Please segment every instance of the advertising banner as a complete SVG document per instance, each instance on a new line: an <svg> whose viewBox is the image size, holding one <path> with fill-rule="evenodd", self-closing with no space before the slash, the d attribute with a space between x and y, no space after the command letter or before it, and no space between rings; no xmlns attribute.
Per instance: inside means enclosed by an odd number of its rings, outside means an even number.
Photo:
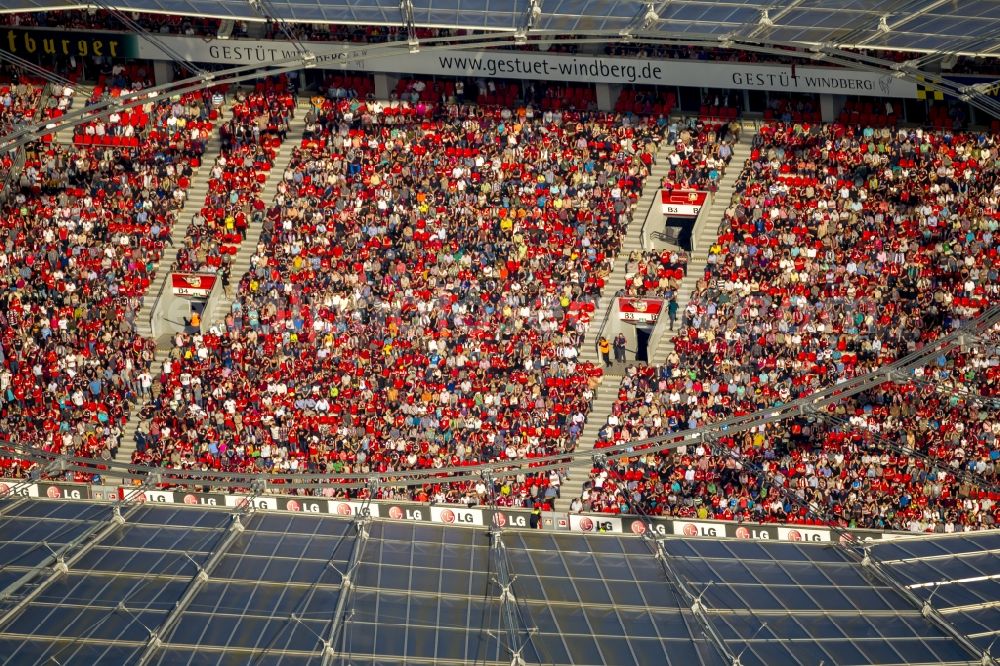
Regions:
<svg viewBox="0 0 1000 666"><path fill-rule="evenodd" d="M37 484L28 484L23 486L17 487L19 482L15 479L11 479L0 483L0 498L9 496L30 497L39 497L39 488Z"/></svg>
<svg viewBox="0 0 1000 666"><path fill-rule="evenodd" d="M570 530L584 532L619 533L623 533L622 519L617 516L571 514L569 517L569 524Z"/></svg>
<svg viewBox="0 0 1000 666"><path fill-rule="evenodd" d="M695 537L699 536L716 538L725 536L725 523L717 522L692 521L682 519L673 521L673 534L691 537Z"/></svg>
<svg viewBox="0 0 1000 666"><path fill-rule="evenodd" d="M0 31L0 49L17 56L28 59L38 55L86 58L92 56L115 58L129 58L146 57L140 55L137 47L139 39L137 35L96 31L83 31L65 30L53 31L42 28L18 27L3 27Z"/></svg>
<svg viewBox="0 0 1000 666"><path fill-rule="evenodd" d="M263 510L279 510L279 502L281 502L280 510L295 510L288 507L287 502L293 498L281 498L274 496L261 496L253 497L241 495L226 495L224 498L225 506L237 508L243 508L249 505L256 509Z"/></svg>
<svg viewBox="0 0 1000 666"><path fill-rule="evenodd" d="M530 528L530 512L526 511L504 510L494 510L490 512L492 524L500 528Z"/></svg>
<svg viewBox="0 0 1000 666"><path fill-rule="evenodd" d="M429 506L417 503L397 503L388 505L386 510L385 517L395 520L422 521L429 521L430 517Z"/></svg>
<svg viewBox="0 0 1000 666"><path fill-rule="evenodd" d="M39 491L38 496L46 497L52 499L71 499L75 500L84 499L91 499L90 485L80 483L74 484L41 483L37 485Z"/></svg>
<svg viewBox="0 0 1000 666"><path fill-rule="evenodd" d="M778 535L780 540L789 541L803 541L824 542L831 541L831 534L829 529L823 528L808 528L796 526L794 527L778 527Z"/></svg>
<svg viewBox="0 0 1000 666"><path fill-rule="evenodd" d="M480 509L469 508L460 506L430 506L430 516L432 521L447 524L459 524L479 526L484 526L483 511Z"/></svg>
<svg viewBox="0 0 1000 666"><path fill-rule="evenodd" d="M182 273L171 273L172 290L175 295L185 296L208 297L216 281L216 276L212 274Z"/></svg>
<svg viewBox="0 0 1000 666"><path fill-rule="evenodd" d="M661 190L662 208L664 215L671 217L677 217L696 218L703 207L707 197L707 192L692 190Z"/></svg>
<svg viewBox="0 0 1000 666"><path fill-rule="evenodd" d="M540 52L521 52L502 50L465 50L448 47L423 46L418 53L411 53L406 45L365 45L312 41L307 47L316 57L316 68L390 73L397 75L422 75L601 83L610 84L638 84L780 91L786 92L842 94L877 97L916 98L917 84L885 73L839 68L721 62L665 60L587 56ZM157 35L157 39L186 59L202 63L267 66L299 57L298 47L290 42L273 40L266 41ZM173 56L163 52L157 44L143 40L138 43L139 57L156 60L174 60Z"/></svg>
<svg viewBox="0 0 1000 666"><path fill-rule="evenodd" d="M663 299L630 298L620 297L618 301L619 318L625 321L631 322L654 323L657 321L663 305Z"/></svg>
<svg viewBox="0 0 1000 666"><path fill-rule="evenodd" d="M278 499L278 509L285 511L311 513L329 513L329 502L320 498L308 497L283 497Z"/></svg>
<svg viewBox="0 0 1000 666"><path fill-rule="evenodd" d="M346 517L364 516L365 515L375 518L380 517L381 513L379 504L375 502L371 502L366 505L364 502L351 500L330 500L328 504L328 509L329 513Z"/></svg>

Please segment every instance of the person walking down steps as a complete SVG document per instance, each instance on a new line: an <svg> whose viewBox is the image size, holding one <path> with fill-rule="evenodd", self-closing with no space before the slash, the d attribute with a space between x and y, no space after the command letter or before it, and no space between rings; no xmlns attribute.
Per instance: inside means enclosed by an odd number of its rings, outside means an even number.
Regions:
<svg viewBox="0 0 1000 666"><path fill-rule="evenodd" d="M599 341L599 351L603 359L605 366L611 368L612 364L610 356L611 350L611 344L606 337L602 336Z"/></svg>
<svg viewBox="0 0 1000 666"><path fill-rule="evenodd" d="M627 342L624 334L620 332L616 337L613 344L614 352L615 362L620 364L625 363L626 357L626 348Z"/></svg>

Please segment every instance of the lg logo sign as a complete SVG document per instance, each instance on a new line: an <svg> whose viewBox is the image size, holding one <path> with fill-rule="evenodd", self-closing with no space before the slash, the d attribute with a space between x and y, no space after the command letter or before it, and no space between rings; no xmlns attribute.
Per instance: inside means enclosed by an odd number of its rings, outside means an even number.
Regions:
<svg viewBox="0 0 1000 666"><path fill-rule="evenodd" d="M0 483L0 497L13 496L20 496L25 497L30 496L28 488L24 487L15 489L7 484Z"/></svg>
<svg viewBox="0 0 1000 666"><path fill-rule="evenodd" d="M735 534L738 539L768 540L772 537L770 535L766 530L750 529L744 526L741 526L736 529Z"/></svg>
<svg viewBox="0 0 1000 666"><path fill-rule="evenodd" d="M715 537L719 536L719 532L717 528L713 526L703 525L691 523L687 523L683 525L682 532L686 536L706 536Z"/></svg>
<svg viewBox="0 0 1000 666"><path fill-rule="evenodd" d="M470 511L456 510L445 508L438 511L438 520L447 524L479 524L476 514Z"/></svg>
<svg viewBox="0 0 1000 666"><path fill-rule="evenodd" d="M585 516L580 518L579 523L579 527L582 531L589 532L593 531L606 532L610 532L614 530L615 526L613 522L608 520L593 519L589 517Z"/></svg>
<svg viewBox="0 0 1000 666"><path fill-rule="evenodd" d="M393 506L389 508L389 517L392 519L399 520L403 519L408 520L424 520L424 518L421 510L417 509L404 509L398 506Z"/></svg>
<svg viewBox="0 0 1000 666"><path fill-rule="evenodd" d="M319 504L312 502L302 502L292 499L294 500L287 500L286 505L286 510L296 512L303 512L320 513L321 511Z"/></svg>
<svg viewBox="0 0 1000 666"><path fill-rule="evenodd" d="M508 524L513 527L528 527L528 521L525 516L518 514L512 514L496 513L493 517L493 523L499 527L504 527Z"/></svg>
<svg viewBox="0 0 1000 666"><path fill-rule="evenodd" d="M648 530L657 535L661 536L665 536L668 532L665 525L661 523L650 523L647 527L647 524L640 520L634 520L631 525L632 534L641 535L645 534Z"/></svg>
<svg viewBox="0 0 1000 666"><path fill-rule="evenodd" d="M343 516L368 516L372 515L370 508L363 506L353 506L345 502L339 502L333 511L338 515Z"/></svg>
<svg viewBox="0 0 1000 666"><path fill-rule="evenodd" d="M210 497L199 496L192 494L186 494L183 499L184 504L191 505L202 505L217 506L217 499Z"/></svg>

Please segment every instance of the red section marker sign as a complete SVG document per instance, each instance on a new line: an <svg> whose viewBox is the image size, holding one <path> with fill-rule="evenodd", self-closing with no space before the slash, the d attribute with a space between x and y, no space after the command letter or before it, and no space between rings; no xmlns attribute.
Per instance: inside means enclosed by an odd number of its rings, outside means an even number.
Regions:
<svg viewBox="0 0 1000 666"><path fill-rule="evenodd" d="M670 217L697 217L707 198L707 192L691 190L665 190L661 190L663 213Z"/></svg>
<svg viewBox="0 0 1000 666"><path fill-rule="evenodd" d="M174 273L171 275L173 294L183 296L190 296L207 297L210 293L215 283L216 276L211 274L181 273Z"/></svg>

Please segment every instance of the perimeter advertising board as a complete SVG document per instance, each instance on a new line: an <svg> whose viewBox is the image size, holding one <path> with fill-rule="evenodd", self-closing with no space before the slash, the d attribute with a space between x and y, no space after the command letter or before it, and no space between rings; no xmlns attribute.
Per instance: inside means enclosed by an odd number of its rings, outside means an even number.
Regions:
<svg viewBox="0 0 1000 666"><path fill-rule="evenodd" d="M136 499L141 502L196 506L245 507L248 503L258 510L337 515L345 518L366 515L377 518L483 527L491 524L504 528L529 528L531 511L517 508L497 509L459 505L432 505L413 502L394 502L267 495L262 497L163 490L142 490ZM582 532L666 536L676 535L691 538L727 538L748 540L830 542L836 540L861 543L874 540L886 540L904 537L907 533L856 529L835 531L819 526L784 525L689 519L596 514L573 514L544 512L542 528ZM26 484L15 490L18 479L0 479L0 498L13 492L19 496L69 500L104 498L87 484L41 482ZM117 498L121 499L134 491L134 487L117 487Z"/></svg>

